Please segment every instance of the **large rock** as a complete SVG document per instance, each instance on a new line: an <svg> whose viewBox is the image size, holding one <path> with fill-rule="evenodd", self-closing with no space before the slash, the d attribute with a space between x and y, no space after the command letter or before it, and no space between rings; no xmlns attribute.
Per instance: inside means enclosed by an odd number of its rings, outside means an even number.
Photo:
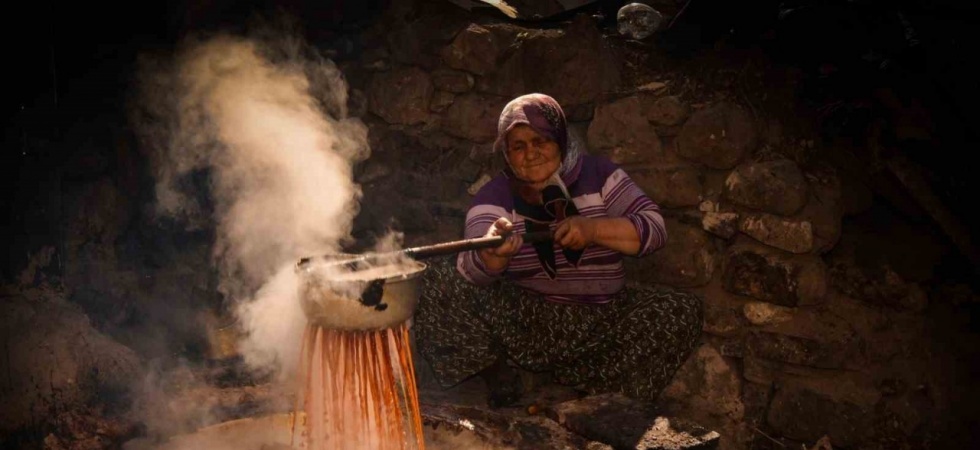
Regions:
<svg viewBox="0 0 980 450"><path fill-rule="evenodd" d="M626 260L630 279L639 282L659 283L677 287L692 287L707 284L713 273L715 258L715 249L710 236L699 228L668 218L666 224L668 239L665 247L644 258Z"/></svg>
<svg viewBox="0 0 980 450"><path fill-rule="evenodd" d="M714 169L730 169L740 162L746 155L755 150L758 139L753 119L746 111L732 104L722 103L694 113L686 122L678 135L677 150L680 156L696 161Z"/></svg>
<svg viewBox="0 0 980 450"><path fill-rule="evenodd" d="M76 306L65 300L65 294L54 288L43 286L38 288L11 290L0 293L0 307L4 312L0 317L2 348L6 349L4 374L0 379L0 389L3 393L3 405L0 409L0 433L4 434L28 426L44 427L52 425L62 413L78 411L124 397L130 387L141 376L138 356L130 349L120 344L93 328L87 316Z"/></svg>
<svg viewBox="0 0 980 450"><path fill-rule="evenodd" d="M450 67L480 75L485 75L496 67L500 48L493 33L477 24L470 24L456 36L451 45L444 48L442 52L443 61Z"/></svg>
<svg viewBox="0 0 980 450"><path fill-rule="evenodd" d="M703 178L699 168L688 165L659 166L636 168L629 170L630 176L634 181L654 202L663 207L673 208L693 206L701 203L703 190Z"/></svg>
<svg viewBox="0 0 980 450"><path fill-rule="evenodd" d="M565 30L548 30L521 28L509 24L489 25L488 29L505 41L515 43L496 70L482 77L478 85L479 90L505 96L514 96L530 92L540 92L553 96L567 110L572 111L574 106L592 103L603 93L610 91L619 84L619 63L611 58L611 54L593 20L585 15L578 15Z"/></svg>
<svg viewBox="0 0 980 450"><path fill-rule="evenodd" d="M489 75L476 78L475 90L482 93L512 98L531 92L526 86L526 67L523 58L523 49L517 48L507 57L503 57L493 72ZM518 40L518 34L525 33L536 36L539 31L530 31L507 24L489 26L491 30L499 39L509 42L514 42ZM572 105L563 105L566 115L570 112ZM543 92L550 95L554 93Z"/></svg>
<svg viewBox="0 0 980 450"><path fill-rule="evenodd" d="M737 300L733 300L732 295L719 289L708 289L704 296L703 313L704 317L703 330L707 334L724 337L737 337L746 328L747 324Z"/></svg>
<svg viewBox="0 0 980 450"><path fill-rule="evenodd" d="M435 87L440 90L452 93L458 94L467 92L472 89L475 83L473 76L465 72L455 70L443 69L438 69L431 73L432 80Z"/></svg>
<svg viewBox="0 0 980 450"><path fill-rule="evenodd" d="M905 280L897 273L888 266L883 266L873 269L862 268L852 263L843 261L837 261L831 265L830 273L833 286L844 294L870 304L911 311L921 311L925 309L929 301L928 296L919 284Z"/></svg>
<svg viewBox="0 0 980 450"><path fill-rule="evenodd" d="M734 203L746 207L774 214L789 216L801 210L807 201L808 190L806 181L798 166L790 160L781 160L745 163L736 168L725 181L725 196Z"/></svg>
<svg viewBox="0 0 980 450"><path fill-rule="evenodd" d="M70 251L94 244L103 245L111 245L119 238L130 219L131 199L108 178L102 178L97 181L80 185L71 186L71 191L65 195L66 210L70 218L67 228L66 244Z"/></svg>
<svg viewBox="0 0 980 450"><path fill-rule="evenodd" d="M551 407L547 413L555 422L588 439L608 444L617 449L662 450L714 449L718 446L719 434L693 422L679 418L661 416L654 405L633 400L619 394L603 394L565 402Z"/></svg>
<svg viewBox="0 0 980 450"><path fill-rule="evenodd" d="M776 390L771 401L767 418L768 423L779 435L806 442L814 442L825 435L829 436L833 446L851 448L862 441L871 432L872 412L866 408L845 400L837 400L816 391L804 387L785 385Z"/></svg>
<svg viewBox="0 0 980 450"><path fill-rule="evenodd" d="M131 217L131 199L108 178L103 178L95 182L78 185L69 185L64 200L68 220L65 230L65 274L70 284L77 285L87 284L85 277L100 275L85 269L93 264L115 265L116 257L113 246L123 233Z"/></svg>
<svg viewBox="0 0 980 450"><path fill-rule="evenodd" d="M608 48L593 19L589 15L581 14L576 16L566 30L558 35L543 34L537 39L530 39L524 43L525 49L523 56L526 88L533 92L544 92L553 96L565 107L593 102L601 93L609 91L619 83L618 62L609 58L612 53ZM527 70L531 67L548 68L545 70Z"/></svg>
<svg viewBox="0 0 980 450"><path fill-rule="evenodd" d="M679 125L690 115L690 108L676 96L667 96L653 100L646 97L643 98L643 112L645 117L652 123L659 126L670 127Z"/></svg>
<svg viewBox="0 0 980 450"><path fill-rule="evenodd" d="M430 119L429 106L430 100L434 91L429 75L424 71L416 67L409 67L376 74L372 80L369 91L369 110L389 123L411 125L425 122Z"/></svg>
<svg viewBox="0 0 980 450"><path fill-rule="evenodd" d="M704 230L714 235L721 237L725 239L729 239L736 235L738 231L739 221L739 214L731 212L705 211L701 223Z"/></svg>
<svg viewBox="0 0 980 450"><path fill-rule="evenodd" d="M392 59L403 64L416 65L428 68L436 67L441 59L437 51L453 40L458 33L467 26L468 18L466 12L458 8L438 8L438 4L422 2L419 6L427 9L399 17L386 27L384 34ZM412 17L406 20L408 16Z"/></svg>
<svg viewBox="0 0 980 450"><path fill-rule="evenodd" d="M455 98L454 94L448 92L442 91L436 91L431 100L429 107L431 111L436 112L441 112L446 110L453 103Z"/></svg>
<svg viewBox="0 0 980 450"><path fill-rule="evenodd" d="M782 250L794 253L806 253L812 250L814 238L813 229L809 221L799 221L787 219L769 214L762 213L744 216L739 227L740 231L760 242Z"/></svg>
<svg viewBox="0 0 980 450"><path fill-rule="evenodd" d="M743 307L743 313L746 319L754 325L761 326L784 323L792 320L794 309L775 305L770 303L762 302L748 302Z"/></svg>
<svg viewBox="0 0 980 450"><path fill-rule="evenodd" d="M686 407L709 415L736 421L741 420L745 412L741 398L742 379L736 367L732 366L714 347L704 343L679 369L672 381L664 390L662 397L671 401L682 404Z"/></svg>
<svg viewBox="0 0 980 450"><path fill-rule="evenodd" d="M811 223L813 234L813 246L812 251L818 254L823 254L834 248L840 239L842 220L844 213L844 208L841 182L838 176L830 169L826 169L805 174L809 188L809 197L803 209L795 218Z"/></svg>
<svg viewBox="0 0 980 450"><path fill-rule="evenodd" d="M494 97L471 93L456 97L446 114L442 124L443 131L447 134L477 142L489 142L495 139L497 131L497 123L500 113L508 100L500 97Z"/></svg>
<svg viewBox="0 0 980 450"><path fill-rule="evenodd" d="M600 105L596 110L595 115L589 127L587 137L590 148L606 153L615 162L619 164L626 164L647 163L661 159L663 155L663 149L659 137L643 115L639 98L634 95L605 105Z"/></svg>
<svg viewBox="0 0 980 450"><path fill-rule="evenodd" d="M758 428L766 420L765 415L771 399L772 393L772 383L756 383L746 380L742 385L741 398L743 406L744 414L743 418L748 425Z"/></svg>
<svg viewBox="0 0 980 450"><path fill-rule="evenodd" d="M73 300L87 312L96 316L99 328L107 323L122 323L129 319L129 304L135 300L130 293L138 287L139 279L132 267L120 263L121 254L117 244L128 240L127 230L132 220L132 200L110 180L103 179L96 182L66 186L64 207L67 213L64 246L56 253L64 268L62 281L74 290ZM81 298L78 293L92 293Z"/></svg>
<svg viewBox="0 0 980 450"><path fill-rule="evenodd" d="M824 342L813 339L768 332L757 331L749 334L745 343L745 352L746 356L764 359L779 362L824 369L837 369L842 368L847 354L842 346L834 342Z"/></svg>
<svg viewBox="0 0 980 450"><path fill-rule="evenodd" d="M809 255L790 257L780 253L748 247L735 247L729 252L722 277L724 289L729 292L740 295L745 295L782 306L793 306L817 303L823 299L827 290L827 269L819 258Z"/></svg>

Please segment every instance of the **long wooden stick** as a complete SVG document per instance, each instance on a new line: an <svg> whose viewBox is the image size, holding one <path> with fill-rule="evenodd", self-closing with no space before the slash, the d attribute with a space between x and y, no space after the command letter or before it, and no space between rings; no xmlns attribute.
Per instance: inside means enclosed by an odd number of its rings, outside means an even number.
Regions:
<svg viewBox="0 0 980 450"><path fill-rule="evenodd" d="M508 235L483 237L452 241L410 248L392 252L366 254L345 258L327 260L328 264L346 265L353 269L363 265L372 266L384 261L392 261L405 257L417 260L432 257L449 255L465 251L496 247L502 245ZM547 231L522 234L525 243L547 242L553 239L552 233ZM299 260L298 267L304 268L312 262L313 258L308 257Z"/></svg>

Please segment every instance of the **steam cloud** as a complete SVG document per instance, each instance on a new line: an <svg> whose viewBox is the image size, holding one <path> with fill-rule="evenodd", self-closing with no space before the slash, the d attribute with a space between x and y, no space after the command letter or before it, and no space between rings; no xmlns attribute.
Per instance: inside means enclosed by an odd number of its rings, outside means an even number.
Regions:
<svg viewBox="0 0 980 450"><path fill-rule="evenodd" d="M353 219L357 213L360 190L352 181L352 165L368 156L367 129L359 120L346 117L347 86L333 63L322 59L296 39L256 40L226 35L185 44L175 60L144 65L141 107L152 112L143 118L156 124L142 134L156 157L158 212L182 219L190 226L201 226L209 212L199 197L186 189L187 180L201 173L207 173L217 235L213 256L221 277L218 290L236 302L238 318L247 334L240 350L252 367L278 366L288 373L296 364L305 320L297 295L297 275L292 271L299 258L336 251L349 238Z"/></svg>

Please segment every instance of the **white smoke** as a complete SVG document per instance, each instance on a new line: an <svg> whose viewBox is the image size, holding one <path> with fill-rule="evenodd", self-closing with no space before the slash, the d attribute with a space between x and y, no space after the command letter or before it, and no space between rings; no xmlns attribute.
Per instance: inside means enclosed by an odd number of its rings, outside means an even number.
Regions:
<svg viewBox="0 0 980 450"><path fill-rule="evenodd" d="M208 213L198 196L187 194L186 179L200 173L207 173L216 234L213 257L221 276L219 291L237 302L236 312L246 335L240 350L250 366L292 368L297 361L305 320L297 296L298 278L292 269L300 258L338 251L350 234L353 218L358 213L359 187L352 182L352 164L369 156L366 127L357 119L346 118L347 87L336 67L293 39L259 41L227 35L187 43L170 64L146 65L141 107L152 112L144 119L155 121L156 132L142 133L156 151L158 207L161 213L184 219L192 226Z"/></svg>

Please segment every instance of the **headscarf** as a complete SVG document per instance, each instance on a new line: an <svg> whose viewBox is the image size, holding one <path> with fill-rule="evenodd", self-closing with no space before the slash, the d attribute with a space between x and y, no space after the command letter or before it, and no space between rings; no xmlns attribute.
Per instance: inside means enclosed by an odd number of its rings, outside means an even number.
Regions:
<svg viewBox="0 0 980 450"><path fill-rule="evenodd" d="M504 107L498 121L498 134L493 149L507 157L507 134L517 125L525 125L558 144L561 160L560 166L547 182L540 196L515 175L508 162L505 172L509 179L516 211L526 218L525 225L527 232L547 231L552 223L559 222L570 216L580 214L572 201L567 185L579 169L581 155L578 144L570 137L564 112L555 99L545 94L533 93L515 98ZM550 278L556 278L556 266L553 242L534 243L533 245L543 268ZM563 249L563 254L570 263L577 265L582 255L582 251Z"/></svg>
<svg viewBox="0 0 980 450"><path fill-rule="evenodd" d="M556 174L560 178L569 175L575 169L581 155L579 145L570 137L565 115L561 107L555 99L547 95L538 93L533 93L518 97L510 101L503 109L499 118L497 136L494 145L494 151L504 154L506 159L507 135L517 125L527 125L543 136L547 137L557 143L562 156L562 162Z"/></svg>

